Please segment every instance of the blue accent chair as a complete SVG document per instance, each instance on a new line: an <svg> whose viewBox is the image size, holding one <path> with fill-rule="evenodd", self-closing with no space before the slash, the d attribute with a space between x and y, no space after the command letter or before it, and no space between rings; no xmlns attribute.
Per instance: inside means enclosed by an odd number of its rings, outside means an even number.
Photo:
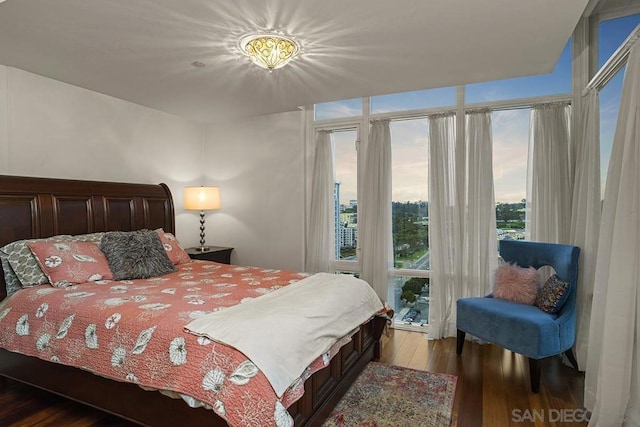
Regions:
<svg viewBox="0 0 640 427"><path fill-rule="evenodd" d="M575 339L577 313L576 308L576 294L578 271L579 248L575 246L527 241L503 240L499 242L500 255L507 263L515 263L522 267L533 267L537 269L543 266L552 266L561 280L570 284L569 296L557 315L546 313L534 305L521 304L496 298L490 294L484 297L461 298L457 302L457 355L461 355L466 333L528 357L531 386L533 393L539 392L541 359L564 353L577 371L578 367L572 349Z"/></svg>

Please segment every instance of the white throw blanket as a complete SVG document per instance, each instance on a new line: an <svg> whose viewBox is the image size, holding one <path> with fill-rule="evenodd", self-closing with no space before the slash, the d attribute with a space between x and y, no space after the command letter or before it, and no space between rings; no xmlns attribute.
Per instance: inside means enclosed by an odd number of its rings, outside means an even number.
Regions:
<svg viewBox="0 0 640 427"><path fill-rule="evenodd" d="M352 276L326 273L319 273L257 298L211 313L189 323L185 328L188 332L207 337L234 347L247 356L266 376L279 398L287 389L317 357L328 351L333 344L383 308L381 301L371 287L365 282Z"/></svg>

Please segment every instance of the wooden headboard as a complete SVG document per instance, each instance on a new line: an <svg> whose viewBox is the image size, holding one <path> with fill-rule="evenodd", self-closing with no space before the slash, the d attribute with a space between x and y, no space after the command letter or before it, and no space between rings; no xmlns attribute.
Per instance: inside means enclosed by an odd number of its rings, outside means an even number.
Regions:
<svg viewBox="0 0 640 427"><path fill-rule="evenodd" d="M83 234L101 231L127 231L162 228L167 231L175 234L174 206L169 188L164 184L155 185L24 177L0 175L0 248L10 242L23 239L48 237L60 234ZM0 273L0 300L6 296L4 277Z"/></svg>

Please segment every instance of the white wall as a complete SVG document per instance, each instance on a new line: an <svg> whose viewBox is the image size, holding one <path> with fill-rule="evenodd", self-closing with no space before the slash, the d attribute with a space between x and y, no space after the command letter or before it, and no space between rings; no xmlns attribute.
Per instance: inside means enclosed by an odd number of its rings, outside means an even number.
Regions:
<svg viewBox="0 0 640 427"><path fill-rule="evenodd" d="M207 184L220 186L222 208L208 215L206 221L206 244L235 247L231 262L240 264L302 271L304 264L304 128L302 111L291 112L255 117L228 123L206 125L205 132L204 174Z"/></svg>
<svg viewBox="0 0 640 427"><path fill-rule="evenodd" d="M171 189L176 207L176 233L179 240L188 247L198 242L197 218L183 210L183 186L188 185L200 185L202 181L201 158L204 126L169 114L0 64L0 173L11 175L149 183L165 182Z"/></svg>
<svg viewBox="0 0 640 427"><path fill-rule="evenodd" d="M8 126L7 119L8 121L7 102L7 82L8 78L7 71L7 67L0 65L0 173L6 173L9 164L8 153Z"/></svg>
<svg viewBox="0 0 640 427"><path fill-rule="evenodd" d="M223 209L207 214L206 232L208 245L233 246L232 263L302 271L304 264L304 178L305 160L303 112L299 111L251 118L230 123L203 125L152 109L0 64L0 174L78 179L150 183L166 182L169 186L175 200L177 236L185 246L198 245L198 213L183 211L183 188L187 185L220 185Z"/></svg>

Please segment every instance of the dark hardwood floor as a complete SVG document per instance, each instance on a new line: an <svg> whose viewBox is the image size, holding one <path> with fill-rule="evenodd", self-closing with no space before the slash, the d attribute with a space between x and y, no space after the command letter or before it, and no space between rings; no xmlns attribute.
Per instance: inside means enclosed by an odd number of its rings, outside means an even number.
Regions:
<svg viewBox="0 0 640 427"><path fill-rule="evenodd" d="M543 362L540 393L534 394L529 391L529 377L527 359L493 345L483 345L467 342L461 357L456 356L456 338L428 341L422 333L391 329L389 337L383 337L382 362L416 369L455 374L458 378L453 413L452 426L464 427L469 426L497 427L502 426L579 426L587 423L559 422L572 417L580 419L582 406L584 376L563 364L556 357ZM133 424L97 410L8 380L6 391L0 395L0 426L30 426L53 427L107 426L128 427Z"/></svg>
<svg viewBox="0 0 640 427"><path fill-rule="evenodd" d="M383 353L380 361L392 364L416 369L453 374L458 377L453 411L452 426L464 427L469 426L493 427L498 426L586 426L587 422L571 422L571 418L580 420L584 418L583 407L584 375L561 363L560 358L545 359L542 365L540 392L536 394L530 392L529 383L528 362L526 358L491 344L481 345L467 341L460 357L456 356L456 338L428 341L425 334L392 329L390 338L383 337Z"/></svg>
<svg viewBox="0 0 640 427"><path fill-rule="evenodd" d="M13 426L30 427L34 426L51 427L75 427L98 426L129 427L137 425L106 413L47 392L12 381L7 380L5 392L0 394L0 426Z"/></svg>

